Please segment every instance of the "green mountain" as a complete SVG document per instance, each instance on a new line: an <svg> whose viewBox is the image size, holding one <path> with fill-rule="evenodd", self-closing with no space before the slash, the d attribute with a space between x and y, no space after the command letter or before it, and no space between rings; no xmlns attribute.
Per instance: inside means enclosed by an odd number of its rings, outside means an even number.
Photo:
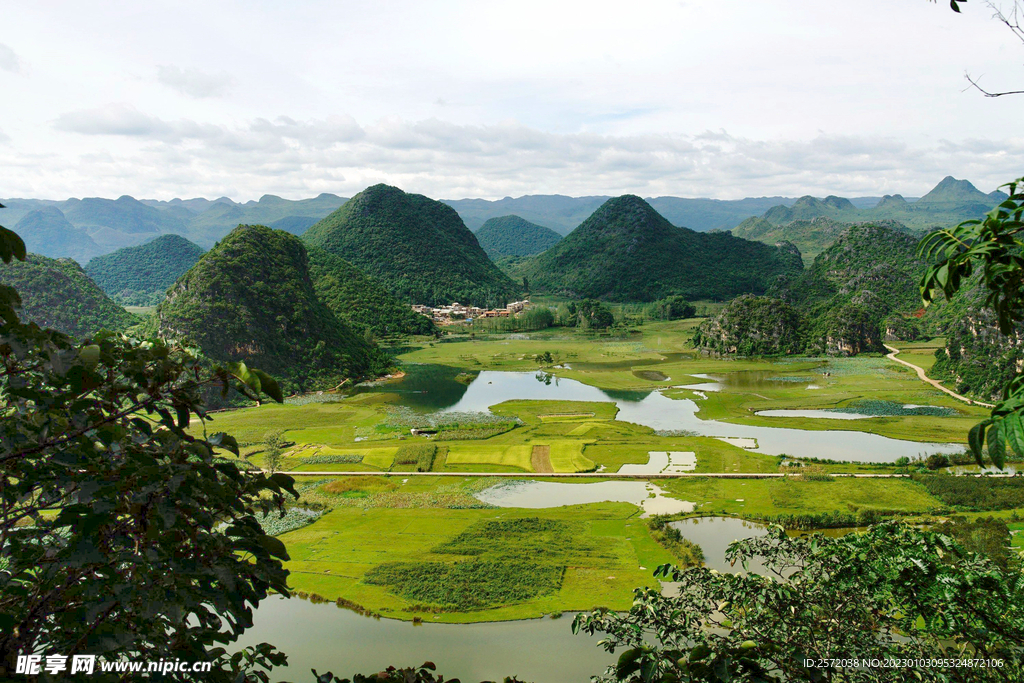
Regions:
<svg viewBox="0 0 1024 683"><path fill-rule="evenodd" d="M802 268L799 252L793 245L771 246L738 238L726 232L701 233L673 226L640 197L625 195L606 202L575 230L553 247L522 265L520 272L530 280L532 290L579 298L598 298L616 301L653 301L669 295L680 295L689 300L730 298L742 293L764 293L777 275L798 273Z"/></svg>
<svg viewBox="0 0 1024 683"><path fill-rule="evenodd" d="M430 318L415 312L407 305L401 304L379 283L337 255L312 246L308 250L310 275L317 295L337 317L358 330L370 329L375 335L384 336L399 334L433 334L437 329Z"/></svg>
<svg viewBox="0 0 1024 683"><path fill-rule="evenodd" d="M52 258L69 257L83 263L102 251L101 247L93 240L87 232L72 225L60 210L52 206L43 206L24 215L13 228L24 240L29 251Z"/></svg>
<svg viewBox="0 0 1024 683"><path fill-rule="evenodd" d="M348 379L377 375L387 370L391 359L340 319L317 297L309 272L307 252L301 241L293 235L261 226L239 226L207 253L173 285L156 311L156 323L160 336L195 344L210 358L223 361L243 361L278 378L288 390L308 390L330 388Z"/></svg>
<svg viewBox="0 0 1024 683"><path fill-rule="evenodd" d="M179 235L165 234L149 242L137 246L124 248L109 254L93 258L86 267L86 273L113 299L124 305L148 306L158 304L169 286L198 261L203 252L201 248Z"/></svg>
<svg viewBox="0 0 1024 683"><path fill-rule="evenodd" d="M302 237L306 243L343 257L364 272L380 281L399 301L435 305L454 302L491 306L501 304L518 296L518 288L487 257L475 238L452 208L442 203L417 194L408 194L397 188L381 184L373 186L356 195L339 209L306 231Z"/></svg>
<svg viewBox="0 0 1024 683"><path fill-rule="evenodd" d="M916 206L941 207L954 208L960 206L975 204L985 207L985 211L989 210L995 205L1007 198L1006 194L998 190L987 194L980 191L971 183L966 180L958 180L948 175L934 188L916 202Z"/></svg>
<svg viewBox="0 0 1024 683"><path fill-rule="evenodd" d="M847 199L830 195L822 200L809 196L800 197L792 206L777 205L764 213L763 218L769 222L778 225L784 224L796 220L803 220L807 221L822 216L828 216L835 217L857 211L856 207Z"/></svg>
<svg viewBox="0 0 1024 683"><path fill-rule="evenodd" d="M917 324L911 316L922 308L917 283L926 265L917 257L918 239L899 227L866 224L851 226L841 233L834 243L816 257L811 267L795 276L778 279L770 292L806 314L808 325L806 333L808 350L833 354L851 355L864 351L880 351L888 328L902 337Z"/></svg>
<svg viewBox="0 0 1024 683"><path fill-rule="evenodd" d="M137 318L115 303L90 279L78 263L70 259L53 259L30 253L24 262L16 260L9 264L0 263L0 284L11 285L18 291L22 304L19 314L22 319L81 338L87 337L103 329L121 331L137 322Z"/></svg>
<svg viewBox="0 0 1024 683"><path fill-rule="evenodd" d="M510 215L488 219L475 234L480 245L493 261L503 257L520 257L531 256L542 252L554 245L562 238L559 234L550 229L533 223L514 215Z"/></svg>

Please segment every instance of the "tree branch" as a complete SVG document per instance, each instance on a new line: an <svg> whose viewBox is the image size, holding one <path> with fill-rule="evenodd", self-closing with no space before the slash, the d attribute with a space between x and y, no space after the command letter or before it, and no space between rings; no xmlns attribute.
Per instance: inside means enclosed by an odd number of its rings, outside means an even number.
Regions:
<svg viewBox="0 0 1024 683"><path fill-rule="evenodd" d="M1024 90L996 92L990 92L981 87L976 80L972 79L969 73L965 72L965 77L971 85L964 90L968 90L971 86L981 92L984 96L992 98L1007 95L1011 95L1024 94Z"/></svg>

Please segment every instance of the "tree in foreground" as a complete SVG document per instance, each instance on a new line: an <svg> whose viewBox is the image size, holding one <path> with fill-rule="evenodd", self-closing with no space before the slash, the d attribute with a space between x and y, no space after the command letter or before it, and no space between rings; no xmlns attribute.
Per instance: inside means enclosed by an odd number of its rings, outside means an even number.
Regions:
<svg viewBox="0 0 1024 683"><path fill-rule="evenodd" d="M223 433L207 434L204 398L212 390L237 391L254 400L265 394L281 401L280 391L272 378L241 363L218 368L169 343L136 340L107 331L81 342L18 320L18 292L0 285L0 678L14 677L17 655L62 655L68 668L74 655L96 655L101 661L213 661L213 673L168 673L166 680L241 681L267 678L264 669L285 660L266 643L228 656L226 648L252 621L252 610L271 590L287 595L284 544L263 532L255 515L283 509L286 494L295 494L291 477L246 471L216 453L222 449L238 453L234 439ZM26 257L24 243L12 232L0 227L0 255L5 263ZM132 674L102 674L98 665L90 680L131 680ZM196 420L204 424L203 438L193 437L186 428ZM63 680L70 672L66 669L41 675L38 680Z"/></svg>
<svg viewBox="0 0 1024 683"><path fill-rule="evenodd" d="M894 681L1024 681L1024 580L1018 568L1006 573L988 559L966 551L947 536L891 522L840 538L787 536L781 527L773 527L767 536L735 542L727 549L726 559L745 568L756 557L765 565L764 574L722 573L704 567L682 571L665 564L655 574L679 584L678 596L664 596L659 588L636 588L633 607L625 614L603 611L576 616L573 632L603 633L602 647L621 656L600 680L633 683L667 682ZM936 660L975 660L957 668ZM885 667L909 659L929 662Z"/></svg>
<svg viewBox="0 0 1024 683"><path fill-rule="evenodd" d="M931 232L921 241L920 254L931 263L920 283L921 295L927 305L943 294L949 300L974 280L979 280L988 293L983 304L994 312L1000 332L1008 337L1021 339L1021 324L1024 320L1024 177L1003 186L1010 195L981 220L968 220L950 229L942 229ZM1002 398L991 411L991 416L971 429L967 438L970 448L979 465L983 464L983 450L986 446L989 457L997 467L1003 468L1008 445L1020 456L1024 458L1024 375L1018 370L1003 389Z"/></svg>

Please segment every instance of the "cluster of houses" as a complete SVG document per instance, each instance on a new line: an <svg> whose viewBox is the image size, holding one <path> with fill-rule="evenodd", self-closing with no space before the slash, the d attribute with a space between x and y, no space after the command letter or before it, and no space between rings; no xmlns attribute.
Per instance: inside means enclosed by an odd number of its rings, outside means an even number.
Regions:
<svg viewBox="0 0 1024 683"><path fill-rule="evenodd" d="M502 309L485 309L474 306L465 306L457 302L441 307L433 307L421 305L413 305L412 309L416 312L430 317L438 324L444 325L462 322L467 322L477 318L493 318L508 317L525 309L529 304L528 300L511 302Z"/></svg>

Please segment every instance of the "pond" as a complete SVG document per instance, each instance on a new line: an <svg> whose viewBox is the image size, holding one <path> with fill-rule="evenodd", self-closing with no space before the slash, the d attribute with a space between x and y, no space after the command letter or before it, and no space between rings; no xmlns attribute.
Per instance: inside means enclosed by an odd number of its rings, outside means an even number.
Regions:
<svg viewBox="0 0 1024 683"><path fill-rule="evenodd" d="M616 658L595 646L600 637L571 634L572 613L566 613L563 618L471 624L414 624L398 620L369 618L330 603L316 604L296 598L286 599L272 595L254 611L254 624L232 649L269 642L288 655L289 665L273 671L272 681L312 681L311 668L349 678L355 673L374 673L391 665L406 667L433 661L446 679L458 677L465 681L498 681L514 675L525 681L582 682L603 671Z"/></svg>
<svg viewBox="0 0 1024 683"><path fill-rule="evenodd" d="M486 412L490 406L510 400L556 400L614 402L619 409L616 419L646 426L661 431L684 431L703 436L741 438L757 445L752 450L759 453L863 462L890 462L900 457L913 457L936 453L956 453L965 450L961 445L906 441L864 432L829 430L804 430L789 428L740 425L698 418L699 405L691 399L670 399L660 392L605 391L580 382L541 372L517 372L483 371L467 386L454 381L456 370L439 371L436 366L408 366L409 376L400 382L367 389L396 393L399 402L412 408L468 412ZM749 384L778 382L766 378L765 373L732 373L745 376L737 380Z"/></svg>
<svg viewBox="0 0 1024 683"><path fill-rule="evenodd" d="M641 507L644 511L643 517L658 514L674 514L693 511L695 503L670 498L656 485L642 481L607 481L588 483L565 483L542 481L511 480L500 483L475 494L479 500L500 507L507 507L537 509L603 502L627 502Z"/></svg>

